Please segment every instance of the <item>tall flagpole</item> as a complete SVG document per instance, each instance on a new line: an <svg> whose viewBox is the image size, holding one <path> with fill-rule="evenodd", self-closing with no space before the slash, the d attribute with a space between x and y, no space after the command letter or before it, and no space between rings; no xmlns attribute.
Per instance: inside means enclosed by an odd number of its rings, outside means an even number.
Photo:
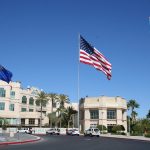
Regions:
<svg viewBox="0 0 150 150"><path fill-rule="evenodd" d="M80 116L79 111L80 113L79 103L80 105L79 94L80 94L79 91L80 88L79 87L80 86L79 83L79 66L80 60L79 62L80 54L80 33L78 36L78 43L79 41L78 47L78 88L77 86L78 90L78 128L80 132Z"/></svg>

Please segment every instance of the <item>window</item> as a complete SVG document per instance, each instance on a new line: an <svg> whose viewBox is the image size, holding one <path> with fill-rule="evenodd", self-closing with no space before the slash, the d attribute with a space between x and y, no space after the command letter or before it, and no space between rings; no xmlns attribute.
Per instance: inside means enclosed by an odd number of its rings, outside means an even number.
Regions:
<svg viewBox="0 0 150 150"><path fill-rule="evenodd" d="M10 98L14 99L15 97L15 91L10 91Z"/></svg>
<svg viewBox="0 0 150 150"><path fill-rule="evenodd" d="M33 112L34 110L33 109L29 109L29 112Z"/></svg>
<svg viewBox="0 0 150 150"><path fill-rule="evenodd" d="M21 108L21 112L26 112L27 111L26 108Z"/></svg>
<svg viewBox="0 0 150 150"><path fill-rule="evenodd" d="M99 119L99 111L97 110L90 110L90 119Z"/></svg>
<svg viewBox="0 0 150 150"><path fill-rule="evenodd" d="M31 97L29 100L29 104L32 105L34 105L34 99Z"/></svg>
<svg viewBox="0 0 150 150"><path fill-rule="evenodd" d="M0 110L5 110L5 103L4 102L0 102Z"/></svg>
<svg viewBox="0 0 150 150"><path fill-rule="evenodd" d="M25 104L27 103L27 99L26 96L23 96L22 99L22 103Z"/></svg>
<svg viewBox="0 0 150 150"><path fill-rule="evenodd" d="M116 110L107 110L107 119L116 119Z"/></svg>
<svg viewBox="0 0 150 150"><path fill-rule="evenodd" d="M6 95L6 90L4 88L0 88L0 97L5 97Z"/></svg>
<svg viewBox="0 0 150 150"><path fill-rule="evenodd" d="M10 104L9 106L9 110L12 111L14 111L14 104Z"/></svg>
<svg viewBox="0 0 150 150"><path fill-rule="evenodd" d="M35 119L29 119L29 123L30 125L34 125L35 123Z"/></svg>
<svg viewBox="0 0 150 150"><path fill-rule="evenodd" d="M21 125L25 125L25 119L23 117L21 120Z"/></svg>
<svg viewBox="0 0 150 150"><path fill-rule="evenodd" d="M40 106L40 102L38 101L36 101L36 106Z"/></svg>

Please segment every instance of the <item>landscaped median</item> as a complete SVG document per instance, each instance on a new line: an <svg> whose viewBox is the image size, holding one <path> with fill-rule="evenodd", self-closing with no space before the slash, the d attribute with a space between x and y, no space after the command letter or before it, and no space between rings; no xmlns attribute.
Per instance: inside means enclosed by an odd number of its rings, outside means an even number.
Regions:
<svg viewBox="0 0 150 150"><path fill-rule="evenodd" d="M14 137L0 136L1 137L0 140L0 145L4 145L17 144L21 144L35 142L40 140L41 138L37 136L26 134L15 134L15 136Z"/></svg>

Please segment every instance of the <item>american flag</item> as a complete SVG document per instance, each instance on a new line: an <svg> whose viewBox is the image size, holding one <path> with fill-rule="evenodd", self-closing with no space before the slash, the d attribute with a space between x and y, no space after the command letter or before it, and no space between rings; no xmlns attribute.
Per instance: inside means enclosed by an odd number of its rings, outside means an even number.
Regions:
<svg viewBox="0 0 150 150"><path fill-rule="evenodd" d="M110 62L106 59L102 53L101 53L94 47L90 44L81 36L80 37L80 58L79 56L80 62L81 62L85 64L88 64L94 67L98 70L101 71L106 74L107 77L110 81L111 77L111 71L112 67Z"/></svg>

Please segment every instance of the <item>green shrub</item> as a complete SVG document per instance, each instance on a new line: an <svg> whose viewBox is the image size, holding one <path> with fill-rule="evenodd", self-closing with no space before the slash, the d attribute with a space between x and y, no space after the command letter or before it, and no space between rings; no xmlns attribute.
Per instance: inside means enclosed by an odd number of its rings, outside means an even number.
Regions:
<svg viewBox="0 0 150 150"><path fill-rule="evenodd" d="M103 131L99 132L102 134L107 134L109 132Z"/></svg>
<svg viewBox="0 0 150 150"><path fill-rule="evenodd" d="M148 134L145 134L145 138L146 137L150 138L150 133L146 133Z"/></svg>
<svg viewBox="0 0 150 150"><path fill-rule="evenodd" d="M122 126L120 125L115 125L114 127L113 125L112 132L114 133L118 133L122 131Z"/></svg>
<svg viewBox="0 0 150 150"><path fill-rule="evenodd" d="M101 125L97 125L97 127L100 131L104 130L102 131L107 130L106 126L102 125Z"/></svg>
<svg viewBox="0 0 150 150"><path fill-rule="evenodd" d="M121 131L121 135L128 135L126 133L122 132Z"/></svg>
<svg viewBox="0 0 150 150"><path fill-rule="evenodd" d="M7 129L7 127L4 123L4 125L2 125L2 129L5 130Z"/></svg>
<svg viewBox="0 0 150 150"><path fill-rule="evenodd" d="M143 136L143 133L135 132L130 134L132 136Z"/></svg>
<svg viewBox="0 0 150 150"><path fill-rule="evenodd" d="M114 135L126 135L126 133L122 132L114 132L110 134Z"/></svg>

